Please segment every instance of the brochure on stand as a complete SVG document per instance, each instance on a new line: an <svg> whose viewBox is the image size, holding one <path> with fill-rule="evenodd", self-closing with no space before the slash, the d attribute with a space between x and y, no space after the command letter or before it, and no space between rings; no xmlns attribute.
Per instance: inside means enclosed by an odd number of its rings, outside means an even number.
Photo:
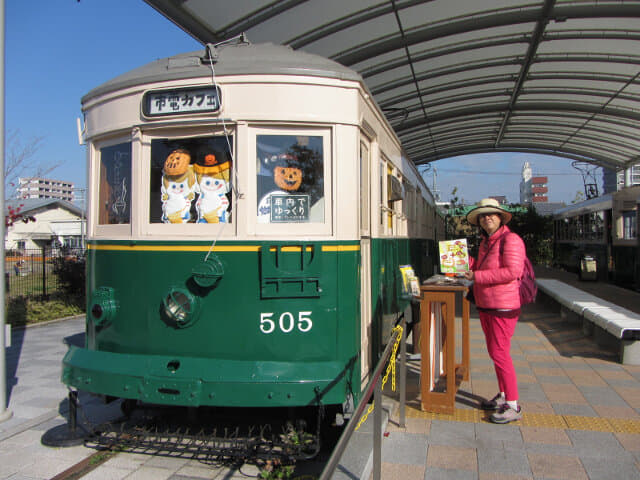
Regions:
<svg viewBox="0 0 640 480"><path fill-rule="evenodd" d="M466 239L458 239L454 240L439 241L440 265L441 274L459 274L469 271L469 257Z"/></svg>
<svg viewBox="0 0 640 480"><path fill-rule="evenodd" d="M419 280L414 271L411 265L401 265L399 268L402 276L403 288L403 293L408 296L420 296L420 291Z"/></svg>

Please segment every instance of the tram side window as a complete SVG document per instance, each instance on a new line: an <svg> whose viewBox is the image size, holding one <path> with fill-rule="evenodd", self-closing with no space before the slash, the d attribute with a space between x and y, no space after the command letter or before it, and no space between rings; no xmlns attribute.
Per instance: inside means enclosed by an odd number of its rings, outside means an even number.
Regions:
<svg viewBox="0 0 640 480"><path fill-rule="evenodd" d="M569 219L565 218L561 219L556 222L558 235L558 239L561 240L568 240L570 239L569 232Z"/></svg>
<svg viewBox="0 0 640 480"><path fill-rule="evenodd" d="M324 157L322 136L271 135L257 135L257 215L258 223L320 223L324 221Z"/></svg>
<svg viewBox="0 0 640 480"><path fill-rule="evenodd" d="M625 211L622 213L623 225L623 239L635 239L637 235L636 215L636 211Z"/></svg>
<svg viewBox="0 0 640 480"><path fill-rule="evenodd" d="M604 213L600 211L601 212L596 212L592 213L591 217L591 224L593 239L595 240L602 241L604 237Z"/></svg>
<svg viewBox="0 0 640 480"><path fill-rule="evenodd" d="M100 148L99 198L99 211L98 218L99 224L105 225L112 224L130 224L131 174L131 141L119 144Z"/></svg>
<svg viewBox="0 0 640 480"><path fill-rule="evenodd" d="M150 223L203 223L214 224L231 222L232 212L231 184L232 180L232 156L229 146L233 144L233 137L213 136L181 139L152 139L151 144L150 196Z"/></svg>

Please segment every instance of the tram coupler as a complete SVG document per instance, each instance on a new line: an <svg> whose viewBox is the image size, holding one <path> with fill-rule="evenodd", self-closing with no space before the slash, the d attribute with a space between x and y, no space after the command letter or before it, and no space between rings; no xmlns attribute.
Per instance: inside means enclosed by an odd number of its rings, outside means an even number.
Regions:
<svg viewBox="0 0 640 480"><path fill-rule="evenodd" d="M69 390L68 403L69 407L67 423L52 428L45 432L41 438L41 443L46 446L55 447L67 447L81 445L91 435L83 428L77 424L78 390Z"/></svg>

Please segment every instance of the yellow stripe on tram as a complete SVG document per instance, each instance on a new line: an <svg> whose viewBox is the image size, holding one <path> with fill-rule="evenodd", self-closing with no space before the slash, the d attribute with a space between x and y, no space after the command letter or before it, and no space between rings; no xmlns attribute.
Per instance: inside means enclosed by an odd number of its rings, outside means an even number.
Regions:
<svg viewBox="0 0 640 480"><path fill-rule="evenodd" d="M121 251L165 251L204 252L208 252L212 247L205 245L194 245L188 246L182 245L178 246L164 245L130 245L98 244L100 245L89 244L88 248L92 250ZM218 245L213 248L213 252L257 252L261 250L261 245ZM360 250L360 245L322 245L321 250L324 252L348 252ZM301 252L301 246L283 246L280 251L287 252ZM307 246L305 251L312 251L312 247ZM275 251L276 247L271 247L269 251Z"/></svg>
<svg viewBox="0 0 640 480"><path fill-rule="evenodd" d="M88 248L94 250L128 251L180 251L203 252L208 252L212 247L207 245L198 246L194 245L190 246L150 245L113 245L107 244L95 245L89 244ZM215 246L213 249L214 252L256 252L260 250L260 245L246 245L228 246Z"/></svg>
<svg viewBox="0 0 640 480"><path fill-rule="evenodd" d="M340 251L338 252L347 251L359 251L360 249L360 245L323 245L322 247L322 251L330 252L331 251Z"/></svg>

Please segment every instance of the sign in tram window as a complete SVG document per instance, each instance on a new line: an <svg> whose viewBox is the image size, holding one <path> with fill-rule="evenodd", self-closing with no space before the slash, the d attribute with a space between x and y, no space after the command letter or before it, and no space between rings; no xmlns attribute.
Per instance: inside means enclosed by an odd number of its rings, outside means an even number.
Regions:
<svg viewBox="0 0 640 480"><path fill-rule="evenodd" d="M257 217L259 223L319 223L324 221L324 169L323 136L273 135L257 135Z"/></svg>
<svg viewBox="0 0 640 480"><path fill-rule="evenodd" d="M233 137L215 136L180 139L153 139L151 144L150 203L150 223L200 223L215 224L231 222L232 206L231 184L232 180L232 155L228 146L233 144Z"/></svg>
<svg viewBox="0 0 640 480"><path fill-rule="evenodd" d="M284 195L272 194L271 198L270 223L289 222L305 222L309 221L309 195Z"/></svg>
<svg viewBox="0 0 640 480"><path fill-rule="evenodd" d="M100 148L99 198L99 224L130 224L131 172L131 142Z"/></svg>

